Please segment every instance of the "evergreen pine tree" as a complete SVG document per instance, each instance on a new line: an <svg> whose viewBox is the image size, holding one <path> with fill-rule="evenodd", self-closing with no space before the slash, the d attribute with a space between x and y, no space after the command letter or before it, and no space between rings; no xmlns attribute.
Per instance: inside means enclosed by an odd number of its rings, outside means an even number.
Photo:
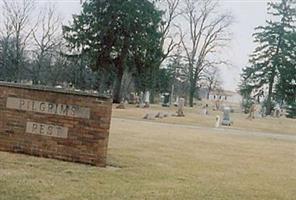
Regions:
<svg viewBox="0 0 296 200"><path fill-rule="evenodd" d="M159 31L162 12L157 10L154 3L148 0L90 0L84 2L81 14L73 17L73 23L69 26L63 26L64 36L70 48L81 54L88 54L93 70L103 69L108 72L116 75L116 79L113 94L113 100L117 103L121 101L121 84L123 75L126 70L141 72L145 72L150 70L140 70L141 67L153 67L154 59L160 59L161 52L160 39L161 35ZM135 59L140 60L141 65L136 66Z"/></svg>
<svg viewBox="0 0 296 200"><path fill-rule="evenodd" d="M260 26L256 28L256 32L254 35L255 41L258 45L251 56L250 61L250 66L244 69L243 74L243 82L240 89L246 90L257 95L267 90L267 97L266 104L267 102L266 114L270 116L272 108L272 99L275 99L276 95L274 96L275 88L285 87L281 78L284 79L286 71L295 70L295 56L291 54L291 50L295 50L295 43L292 38L292 36L295 32L295 28L294 24L296 17L296 11L294 7L295 5L292 0L282 0L279 2L269 3L268 13L270 14L272 19L267 21L265 26ZM286 90L281 90L285 93ZM280 94L285 96L286 94Z"/></svg>

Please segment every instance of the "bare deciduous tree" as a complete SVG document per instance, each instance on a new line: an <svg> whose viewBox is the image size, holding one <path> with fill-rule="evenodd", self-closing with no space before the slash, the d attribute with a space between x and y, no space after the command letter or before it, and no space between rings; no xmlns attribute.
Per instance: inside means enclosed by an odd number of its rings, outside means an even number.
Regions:
<svg viewBox="0 0 296 200"><path fill-rule="evenodd" d="M44 76L42 76L42 72L47 73L47 77L50 78L51 71L51 67L54 61L58 56L62 40L61 26L61 22L58 16L55 12L55 7L50 7L46 8L42 14L41 14L37 24L38 29L33 30L33 39L35 47L33 51L34 57L34 64L31 72L34 84L41 82L42 84Z"/></svg>
<svg viewBox="0 0 296 200"><path fill-rule="evenodd" d="M196 90L197 84L200 79L200 75L208 65L205 62L213 57L213 54L217 52L220 48L224 47L227 41L229 41L229 29L232 22L232 17L227 14L218 14L218 4L216 0L184 0L184 10L182 15L187 23L179 27L181 33L182 43L185 53L185 59L188 64L188 75L190 84L189 99L189 103L192 108L193 104L193 101ZM187 25L187 29L183 29L185 25ZM185 34L186 31L189 34Z"/></svg>
<svg viewBox="0 0 296 200"><path fill-rule="evenodd" d="M30 17L34 8L34 0L24 0L20 1L14 0L3 0L1 5L2 11L2 27L0 28L0 32L2 39L13 42L13 57L10 58L12 63L10 66L6 66L10 71L14 72L12 79L19 81L21 81L21 75L24 65L25 51L27 47L29 38L30 38L32 31L32 27L30 27Z"/></svg>
<svg viewBox="0 0 296 200"><path fill-rule="evenodd" d="M176 47L180 45L180 40L178 41L176 33L174 33L173 29L174 23L176 19L180 14L179 8L180 2L180 0L160 0L158 5L160 8L158 9L164 10L164 13L162 23L160 27L161 38L160 39L160 45L163 49L163 53L160 60L154 65L156 66L153 70L152 90L150 98L152 103L154 102L155 91L154 91L156 87L156 79L158 70L164 61L171 56L172 52L176 49Z"/></svg>
<svg viewBox="0 0 296 200"><path fill-rule="evenodd" d="M180 45L180 41L176 41L176 33L173 33L172 28L173 30L174 23L177 17L181 14L179 10L180 0L163 0L162 2L163 6L165 9L164 19L162 24L160 28L161 29L160 31L162 35L161 40L161 45L164 49L164 54L161 61L162 62L169 57L172 52L173 51L174 51L177 46Z"/></svg>
<svg viewBox="0 0 296 200"><path fill-rule="evenodd" d="M221 80L219 68L215 66L210 66L205 69L202 75L203 86L207 89L207 99L209 99L210 93L213 91L218 90L222 90L222 80Z"/></svg>

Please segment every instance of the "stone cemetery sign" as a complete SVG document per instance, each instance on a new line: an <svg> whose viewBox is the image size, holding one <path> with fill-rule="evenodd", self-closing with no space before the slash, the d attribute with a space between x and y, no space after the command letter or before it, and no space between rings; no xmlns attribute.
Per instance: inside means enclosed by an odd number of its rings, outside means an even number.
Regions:
<svg viewBox="0 0 296 200"><path fill-rule="evenodd" d="M106 166L106 161L107 149L112 106L112 102L110 98L79 92L67 91L59 89L51 89L43 87L24 86L22 85L0 82L0 150L5 151L27 154L76 162L86 163L98 166Z"/></svg>

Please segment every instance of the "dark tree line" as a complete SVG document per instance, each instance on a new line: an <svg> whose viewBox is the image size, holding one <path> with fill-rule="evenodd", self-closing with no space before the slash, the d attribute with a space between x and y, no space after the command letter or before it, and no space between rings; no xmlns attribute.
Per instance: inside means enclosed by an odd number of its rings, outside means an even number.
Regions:
<svg viewBox="0 0 296 200"><path fill-rule="evenodd" d="M223 41L228 40L227 29L231 22L228 15L216 15L218 5L215 0L197 1L164 0L160 1L144 0L89 0L83 2L81 13L74 16L69 25L62 24L53 7L43 9L37 18L33 16L37 9L33 0L24 0L20 2L16 0L3 0L2 7L3 12L0 30L0 79L5 81L28 82L53 86L66 84L81 89L94 89L101 93L106 92L112 93L114 102L120 102L127 94L128 87L132 86L134 92L151 91L151 101L158 93L179 91L178 95L186 96L190 94L191 103L198 85L201 85L210 80L209 89L213 88L214 80L209 79L216 70L209 70L215 62L208 59L209 55L213 55L216 50L223 45ZM192 20L186 21L187 26L192 27L191 34L187 36L180 25L180 20L191 16ZM190 47L190 42L194 42L194 47Z"/></svg>

